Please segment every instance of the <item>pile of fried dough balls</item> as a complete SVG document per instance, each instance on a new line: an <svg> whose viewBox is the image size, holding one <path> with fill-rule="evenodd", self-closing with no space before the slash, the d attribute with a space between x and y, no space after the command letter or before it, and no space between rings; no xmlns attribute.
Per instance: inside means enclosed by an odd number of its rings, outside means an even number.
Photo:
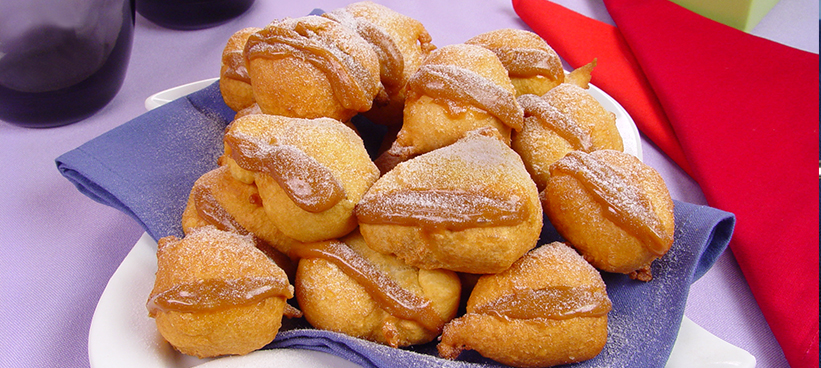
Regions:
<svg viewBox="0 0 821 368"><path fill-rule="evenodd" d="M462 351L471 350L504 364L522 367L548 366L588 360L601 352L607 339L607 314L612 309L600 271L623 273L641 281L651 281L650 263L665 254L674 240L673 202L659 174L624 151L614 116L586 91L596 61L566 74L555 51L534 33L510 28L487 32L462 43L436 48L422 23L373 2L360 2L316 16L277 20L262 28L241 29L228 40L223 53L220 86L225 103L238 113L224 134L224 153L213 170L201 176L193 186L182 220L185 236L159 239L157 280L146 305L163 337L182 353L202 357L245 354L271 343L285 318L302 317L315 328L334 331L398 348L437 341L439 354L444 359L458 359ZM362 115L387 132L379 150L370 156L353 117ZM545 216L566 241L538 244Z"/></svg>

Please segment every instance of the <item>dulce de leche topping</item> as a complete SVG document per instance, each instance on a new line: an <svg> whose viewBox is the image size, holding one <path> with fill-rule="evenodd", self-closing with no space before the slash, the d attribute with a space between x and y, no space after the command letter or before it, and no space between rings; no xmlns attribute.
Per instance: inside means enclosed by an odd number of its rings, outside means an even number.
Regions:
<svg viewBox="0 0 821 368"><path fill-rule="evenodd" d="M302 209L311 212L321 212L331 208L345 197L345 190L329 169L295 146L287 145L269 144L244 134L230 131L225 136L224 141L230 148L232 157L241 168L251 171L267 174L275 180L294 203Z"/></svg>
<svg viewBox="0 0 821 368"><path fill-rule="evenodd" d="M629 181L617 170L599 159L593 155L577 151L573 151L552 166L557 170L563 172L576 178L588 191L594 199L602 206L605 217L639 239L646 248L658 256L663 256L672 241L671 236L664 229L660 219L654 211L649 199L642 195L641 190L636 184Z"/></svg>
<svg viewBox="0 0 821 368"><path fill-rule="evenodd" d="M373 224L389 224L411 226L420 226L427 229L463 230L468 228L488 226L511 226L521 223L528 215L523 198L514 195L506 198L480 193L457 190L400 190L391 192L366 195L356 206L355 213L360 223Z"/></svg>
<svg viewBox="0 0 821 368"><path fill-rule="evenodd" d="M250 37L246 45L245 55L249 61L258 58L278 59L287 58L296 58L306 61L324 73L330 84L338 101L346 108L359 111L365 111L369 109L378 88L378 82L371 85L363 82L373 77L362 63L343 51L337 43L343 40L328 36L325 27L330 23L342 27L344 26L322 17L305 17L298 19L288 19L273 23Z"/></svg>
<svg viewBox="0 0 821 368"><path fill-rule="evenodd" d="M437 100L442 100L451 103L455 102L467 106L474 106L486 111L500 120L506 125L516 130L521 130L523 123L523 111L516 101L515 95L475 72L468 69L452 65L436 64L422 65L408 82L409 89Z"/></svg>
<svg viewBox="0 0 821 368"><path fill-rule="evenodd" d="M195 312L206 312L223 310L232 307L254 304L270 297L282 297L289 298L293 296L286 279L277 277L250 277L248 278L223 280L211 279L179 284L167 290L152 295L148 301L147 306L150 316L155 316L160 311L173 311L190 313Z"/></svg>
<svg viewBox="0 0 821 368"><path fill-rule="evenodd" d="M430 301L403 288L390 277L377 269L363 257L341 241L334 240L314 243L301 243L291 248L290 256L297 258L318 258L331 262L365 289L368 294L375 300L380 307L394 316L402 319L415 321L430 331L440 331L445 322L433 308Z"/></svg>
<svg viewBox="0 0 821 368"><path fill-rule="evenodd" d="M251 83L245 63L245 61L242 52L229 52L222 55L222 63L226 68L223 76L233 79L248 83Z"/></svg>
<svg viewBox="0 0 821 368"><path fill-rule="evenodd" d="M560 111L544 99L538 96L529 94L521 95L517 100L524 110L525 117L532 116L538 119L541 124L554 132L560 137L569 143L574 149L586 152L591 152L595 149L590 135L584 132L578 124L571 118Z"/></svg>
<svg viewBox="0 0 821 368"><path fill-rule="evenodd" d="M392 92L401 87L404 76L404 59L399 49L396 44L390 36L380 28L366 19L356 17L344 7L330 12L324 13L322 16L340 23L345 26L355 31L364 39L373 46L380 62L380 77L385 89Z"/></svg>
<svg viewBox="0 0 821 368"><path fill-rule="evenodd" d="M495 53L507 70L511 77L525 78L539 75L548 76L555 81L560 77L557 73L563 72L560 61L554 54L544 50L535 48L513 47L491 47L485 46Z"/></svg>
<svg viewBox="0 0 821 368"><path fill-rule="evenodd" d="M489 314L518 319L546 318L553 319L567 319L579 317L598 317L606 315L612 308L611 303L604 290L587 287L557 287L541 289L516 289L514 292L473 308L472 313Z"/></svg>
<svg viewBox="0 0 821 368"><path fill-rule="evenodd" d="M219 203L210 190L203 186L195 186L192 190L192 198L197 211L198 216L209 224L220 230L234 232L243 235L248 235L251 233L235 220L235 218Z"/></svg>

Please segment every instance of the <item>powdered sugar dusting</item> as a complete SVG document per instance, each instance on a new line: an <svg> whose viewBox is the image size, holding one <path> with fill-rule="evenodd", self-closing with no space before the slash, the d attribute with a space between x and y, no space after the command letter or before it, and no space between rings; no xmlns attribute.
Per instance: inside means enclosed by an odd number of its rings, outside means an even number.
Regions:
<svg viewBox="0 0 821 368"><path fill-rule="evenodd" d="M185 310L209 310L230 305L241 305L255 301L262 297L280 295L289 298L293 296L293 291L283 271L255 246L252 237L219 230L212 226L206 226L193 229L183 239L165 238L160 241L157 253L158 263L157 279L148 304L149 311L155 312L162 306L171 306L176 309Z"/></svg>
<svg viewBox="0 0 821 368"><path fill-rule="evenodd" d="M411 78L408 83L410 89L431 97L442 102L447 106L451 103L459 103L479 108L494 116L513 129L520 130L523 123L523 111L516 101L514 93L505 89L476 72L469 69L454 65L442 64L426 64L421 66Z"/></svg>
<svg viewBox="0 0 821 368"><path fill-rule="evenodd" d="M552 130L570 144L573 148L586 152L591 152L594 148L592 140L589 134L585 132L571 116L559 110L544 99L534 95L525 94L517 99L524 110L525 117L532 116L536 117L541 124L546 128Z"/></svg>
<svg viewBox="0 0 821 368"><path fill-rule="evenodd" d="M659 256L663 255L666 250L663 239L667 238L660 220L653 210L652 205L641 193L641 189L637 185L626 178L617 170L596 158L596 156L578 151L574 151L555 163L551 168L551 175L554 170L558 170L574 176L581 182L603 207L605 215L613 222L621 225L624 229L640 239L648 248Z"/></svg>
<svg viewBox="0 0 821 368"><path fill-rule="evenodd" d="M531 181L520 157L499 139L482 135L474 131L453 144L416 157L398 165L375 184L374 188L381 190L422 190L432 188L447 190L462 190L468 192L486 192L493 193L504 187L507 192L514 183ZM512 193L525 197L525 193L513 188Z"/></svg>

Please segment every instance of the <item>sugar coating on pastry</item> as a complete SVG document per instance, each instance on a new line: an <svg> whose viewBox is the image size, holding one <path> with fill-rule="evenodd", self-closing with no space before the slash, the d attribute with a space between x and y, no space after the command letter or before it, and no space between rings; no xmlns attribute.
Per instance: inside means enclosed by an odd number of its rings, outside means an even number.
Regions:
<svg viewBox="0 0 821 368"><path fill-rule="evenodd" d="M258 349L271 342L279 330L287 299L293 297L293 288L289 283L286 273L255 247L251 237L219 230L211 225L193 230L182 239L171 237L162 238L159 242L157 254L158 267L154 286L147 303L149 316L153 317L162 336L176 349L185 354L201 357L210 357L234 354L245 354Z"/></svg>
<svg viewBox="0 0 821 368"><path fill-rule="evenodd" d="M558 54L538 35L529 31L518 29L499 29L475 36L465 42L485 47L494 52L508 71L512 83L516 89L517 96L528 94L542 95L552 88L564 82L565 78L565 73Z"/></svg>
<svg viewBox="0 0 821 368"><path fill-rule="evenodd" d="M469 273L492 273L504 270L535 245L542 227L542 212L537 190L518 155L504 143L496 130L488 128L471 132L464 138L453 144L416 157L400 164L380 178L368 191L357 206L356 214L360 224L360 230L370 247L380 252L395 254L409 264L426 269L440 268Z"/></svg>
<svg viewBox="0 0 821 368"><path fill-rule="evenodd" d="M210 225L214 226L221 230L234 232L244 235L252 235L282 253L287 253L290 248L296 241L282 233L268 217L263 207L261 198L256 185L243 183L233 178L228 166L221 166L204 174L195 181L189 196L182 218L183 231L188 234L195 228ZM282 267L282 263L276 262Z"/></svg>
<svg viewBox="0 0 821 368"><path fill-rule="evenodd" d="M269 115L249 115L236 120L230 126L225 136L226 160L234 177L241 181L255 183L265 211L275 226L287 236L302 242L320 241L344 236L355 228L357 223L353 213L354 206L379 175L378 170L369 157L361 138L351 129L341 122L329 118L303 119Z"/></svg>
<svg viewBox="0 0 821 368"><path fill-rule="evenodd" d="M324 14L322 16L337 21L359 33L374 49L380 61L380 77L384 90L378 94L371 109L363 114L372 121L384 125L401 124L405 97L405 86L408 80L435 46L431 44L431 37L420 21L399 13L385 6L368 1L360 1Z"/></svg>
<svg viewBox="0 0 821 368"><path fill-rule="evenodd" d="M303 245L294 248L293 253L300 258L295 285L298 301L306 319L316 328L335 331L396 347L426 343L438 336L444 323L455 316L459 304L460 288L459 278L453 272L442 270L425 270L407 265L395 256L378 253L369 248L359 233L355 231L343 239Z"/></svg>
<svg viewBox="0 0 821 368"><path fill-rule="evenodd" d="M525 113L524 126L521 131L513 133L511 146L522 158L527 168L540 191L545 188L549 174L549 166L570 152L577 150L589 153L599 149L610 149L623 150L622 139L615 124L615 116L608 111L585 90L573 85L563 84L541 97L529 94L520 96L518 100Z"/></svg>
<svg viewBox="0 0 821 368"><path fill-rule="evenodd" d="M668 251L674 240L674 205L664 181L656 171L629 154L612 150L600 150L589 154L578 151L572 152L552 165L548 185L542 194L545 211L558 232L574 246L593 266L604 271L629 274L634 278L646 281L651 280L650 266L652 261L662 256Z"/></svg>
<svg viewBox="0 0 821 368"><path fill-rule="evenodd" d="M376 161L383 173L405 159L454 143L468 131L489 127L498 130L507 145L510 141L510 131L522 129L523 113L515 98L515 91L505 68L493 52L481 46L462 44L444 46L432 52L410 79L403 117L403 125L390 149Z"/></svg>
<svg viewBox="0 0 821 368"><path fill-rule="evenodd" d="M246 43L250 35L262 29L255 27L248 27L235 32L229 39L222 53L219 84L222 97L226 104L235 111L239 111L255 103L251 82L246 65L246 60L243 55Z"/></svg>
<svg viewBox="0 0 821 368"><path fill-rule="evenodd" d="M443 358L456 359L463 350L475 350L485 357L516 367L545 367L588 360L599 354L607 341L607 314L611 308L605 285L599 273L571 248L563 243L556 242L536 248L517 261L507 270L497 274L482 276L474 288L467 303L466 314L453 320L446 325L437 349Z"/></svg>
<svg viewBox="0 0 821 368"><path fill-rule="evenodd" d="M359 34L337 22L318 16L307 16L298 18L288 18L275 21L251 36L246 44L245 55L255 99L264 113L269 114L306 118L328 117L343 121L348 120L357 113L369 110L381 86L379 60L373 49Z"/></svg>
<svg viewBox="0 0 821 368"><path fill-rule="evenodd" d="M542 97L558 110L575 121L583 129L589 132L593 145L598 149L606 149L623 151L623 142L616 126L616 119L614 113L606 110L588 91L574 84L564 83L550 90Z"/></svg>

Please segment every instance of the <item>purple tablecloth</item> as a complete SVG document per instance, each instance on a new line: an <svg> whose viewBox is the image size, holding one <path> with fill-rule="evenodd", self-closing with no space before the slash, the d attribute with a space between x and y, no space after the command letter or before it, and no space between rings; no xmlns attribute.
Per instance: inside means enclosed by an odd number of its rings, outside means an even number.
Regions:
<svg viewBox="0 0 821 368"><path fill-rule="evenodd" d="M108 106L88 119L69 126L43 130L24 129L0 122L0 177L0 253L0 367L88 367L87 337L89 325L97 302L109 278L142 233L142 227L126 214L91 200L80 192L55 169L54 159L99 135L144 113L143 99L157 91L218 75L220 55L225 42L234 31L247 26L262 26L277 18L307 14L314 8L334 9L346 5L349 1L318 1L314 3L259 1L245 15L218 27L195 31L176 31L159 28L139 16L130 65L123 88ZM786 363L731 254L726 251L710 271L692 286L684 314L715 335L752 353L758 359L758 367L786 367ZM426 1L406 2L396 0L380 2L423 22L438 46L459 43L476 34L499 28L526 28L507 1ZM818 53L818 3L810 0L781 1L752 33L807 50ZM645 160L665 177L674 199L703 205L704 199L697 185L644 139ZM600 2L566 1L557 2L592 17L609 22L609 17Z"/></svg>

